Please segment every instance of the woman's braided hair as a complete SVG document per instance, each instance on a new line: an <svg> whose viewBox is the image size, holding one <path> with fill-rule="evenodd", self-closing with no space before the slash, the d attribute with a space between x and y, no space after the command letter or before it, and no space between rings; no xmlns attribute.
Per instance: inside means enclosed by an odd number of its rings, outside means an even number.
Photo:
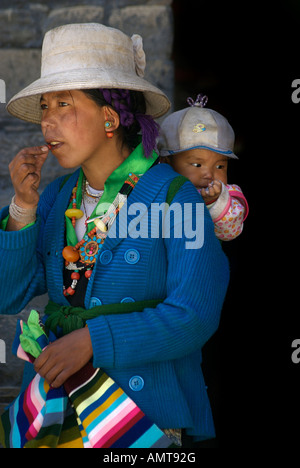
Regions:
<svg viewBox="0 0 300 468"><path fill-rule="evenodd" d="M159 126L150 115L145 114L146 106L144 95L142 92L122 89L106 89L94 89L82 90L85 94L96 102L100 107L107 105L111 106L118 114L120 118L120 126L118 130L121 132L121 137L124 143L132 150L139 144L139 133L142 132L142 141L145 157L151 156L153 150L155 149Z"/></svg>

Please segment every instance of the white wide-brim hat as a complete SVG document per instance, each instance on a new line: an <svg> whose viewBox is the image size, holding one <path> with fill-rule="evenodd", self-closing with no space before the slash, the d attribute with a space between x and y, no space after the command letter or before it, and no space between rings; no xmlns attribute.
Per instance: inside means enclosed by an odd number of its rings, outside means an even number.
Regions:
<svg viewBox="0 0 300 468"><path fill-rule="evenodd" d="M42 94L55 91L106 88L126 89L144 92L146 104L146 113L156 118L165 114L170 108L170 102L166 95L159 89L151 84L143 78L146 63L141 36L135 34L130 38L119 30L96 23L84 23L82 24L69 24L48 31L45 35L42 48L41 71L41 77L11 98L7 106L8 112L14 116L26 121L37 123L41 123L41 114L40 99Z"/></svg>
<svg viewBox="0 0 300 468"><path fill-rule="evenodd" d="M235 134L231 126L226 118L214 110L200 107L196 106L186 108L171 114L164 119L160 127L160 135L158 143L158 149L161 156L167 156L189 150L194 149L207 149L218 153L233 159L239 159L234 153Z"/></svg>

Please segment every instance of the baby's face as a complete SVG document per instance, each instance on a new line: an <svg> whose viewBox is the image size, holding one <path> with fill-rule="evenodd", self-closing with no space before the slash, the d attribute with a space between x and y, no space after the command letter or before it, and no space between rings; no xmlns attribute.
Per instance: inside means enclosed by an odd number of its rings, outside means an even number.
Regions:
<svg viewBox="0 0 300 468"><path fill-rule="evenodd" d="M193 183L197 189L206 188L211 181L215 180L219 180L226 184L227 184L227 174L228 158L218 153L205 149L192 149L175 154L169 157L169 161L174 170L188 178Z"/></svg>

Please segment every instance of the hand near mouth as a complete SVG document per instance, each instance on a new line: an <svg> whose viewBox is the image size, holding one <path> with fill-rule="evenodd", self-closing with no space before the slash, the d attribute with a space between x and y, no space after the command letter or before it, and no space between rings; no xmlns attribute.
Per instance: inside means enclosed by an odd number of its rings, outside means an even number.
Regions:
<svg viewBox="0 0 300 468"><path fill-rule="evenodd" d="M37 206L39 199L38 189L40 184L41 176L41 171L49 152L48 146L37 146L39 147L34 147L22 149L9 164L9 169L11 178L15 191L15 203L19 206L26 209L31 209Z"/></svg>
<svg viewBox="0 0 300 468"><path fill-rule="evenodd" d="M200 192L205 203L205 204L209 204L217 200L222 191L222 185L221 181L217 180L215 180L208 184L208 187L204 188L201 189Z"/></svg>

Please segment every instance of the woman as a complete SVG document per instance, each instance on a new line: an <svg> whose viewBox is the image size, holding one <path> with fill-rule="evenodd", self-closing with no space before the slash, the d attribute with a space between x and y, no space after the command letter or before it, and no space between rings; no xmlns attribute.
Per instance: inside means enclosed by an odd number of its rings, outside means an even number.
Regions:
<svg viewBox="0 0 300 468"><path fill-rule="evenodd" d="M63 319L59 321L59 327L52 327L58 338L45 349L34 362L34 370L54 389L58 389L92 360L93 367L103 369L141 409L148 417L162 429L186 430L196 441L214 437L213 421L201 369L201 348L217 328L228 281L228 263L214 235L213 225L206 210L200 219L205 241L192 246L190 232L184 224L185 216L195 224L201 198L188 180L174 192L175 219L170 217L168 236L163 233L161 222L157 232L152 236L155 217L150 209L169 200L168 189L177 175L170 166L157 164L157 155L154 151L158 128L152 117L159 117L169 110L169 101L163 93L142 78L145 60L140 36L130 38L119 31L99 24L63 25L47 33L42 47L42 77L12 98L8 105L8 112L27 121L40 123L46 146L20 150L9 166L15 193L11 205L1 211L2 228L0 235L2 281L0 286L2 314L14 314L22 310L33 297L48 292L51 305L46 311L46 324L51 329L48 318L58 313L61 307L79 306L87 312L110 304L131 306L129 313L100 314L85 321L85 327L65 333ZM38 192L42 167L48 155L49 147L62 167L71 169L79 168L67 178L60 178L49 185L40 198ZM149 222L140 237L137 225L142 218L133 216L136 205L145 209ZM34 375L32 365L23 382L24 389ZM182 229L178 236L178 224Z"/></svg>

